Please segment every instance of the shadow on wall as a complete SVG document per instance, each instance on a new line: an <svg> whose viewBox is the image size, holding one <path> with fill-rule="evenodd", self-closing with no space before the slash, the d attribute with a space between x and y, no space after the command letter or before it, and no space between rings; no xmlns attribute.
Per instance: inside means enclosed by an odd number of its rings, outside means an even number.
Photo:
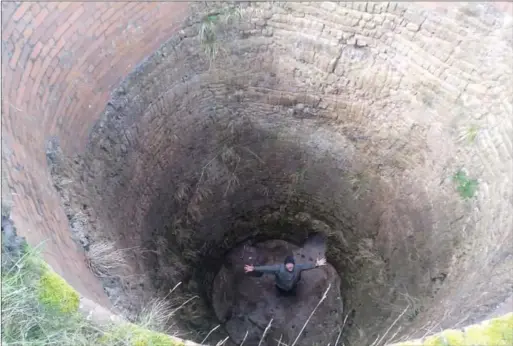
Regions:
<svg viewBox="0 0 513 346"><path fill-rule="evenodd" d="M57 97L57 113L49 106L40 125L38 116L19 117L10 107L1 120L6 120L9 183L14 191L15 220L35 244L51 235L48 260L80 293L105 302L101 288L84 265L85 259L67 235L68 222L82 244L106 242L124 254L126 265L117 275L118 281L104 284L111 297L119 297L126 312L134 313L147 295L165 296L172 283L182 281L183 298L202 296L180 317L187 326L210 328L209 287L223 252L249 235L298 238L297 230L322 228L331 241L327 256L343 277L342 288L349 307L357 312L349 339L369 344L404 311L401 333L465 323L483 317L512 287L508 274L512 266L507 241L511 235L510 195L505 192L511 171L508 141L511 124L509 94L511 44L505 38L507 18L481 3L476 16L465 16L460 7L447 9L444 14L417 10L416 5L348 3L259 3L241 7L241 20L223 22L212 41L200 40L205 21L217 22L222 9L199 4L180 32L151 56L114 92L104 114L91 133L86 152L71 156L71 137L80 144L95 112L82 111L89 98L74 105L58 105L80 93L68 79L66 88L78 91L66 99L57 88L42 95L34 87L35 103L28 102L30 114L44 98ZM66 155L53 174L55 190L47 171L42 142L57 132ZM29 47L17 46L4 71L15 71L3 80L13 98L24 75L33 78L12 57L27 59ZM463 167L480 184L469 200L462 200L451 177ZM75 5L22 4L8 8L17 26L25 14L41 11L47 6L69 6L70 14ZM157 22L172 32L170 6L147 4L160 13ZM105 41L90 45L91 54L105 60L99 53ZM143 3L130 5L130 10L148 16ZM77 13L102 13L79 3ZM461 140L461 131L472 127L476 121L478 127ZM106 104L107 94L100 94L94 104ZM26 31L7 28L14 38ZM43 124L44 132L27 131ZM82 36L70 32L70 43ZM149 50L159 39L147 39ZM58 38L57 47L69 42ZM73 114L67 123L62 114Z"/></svg>

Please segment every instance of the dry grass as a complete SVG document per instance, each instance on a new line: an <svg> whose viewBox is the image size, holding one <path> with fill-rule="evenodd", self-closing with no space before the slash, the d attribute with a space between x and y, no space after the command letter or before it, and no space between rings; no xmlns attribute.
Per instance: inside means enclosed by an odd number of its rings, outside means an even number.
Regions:
<svg viewBox="0 0 513 346"><path fill-rule="evenodd" d="M229 336L225 338L226 339L220 340L217 344L216 342L216 346L220 346L224 345L229 338Z"/></svg>
<svg viewBox="0 0 513 346"><path fill-rule="evenodd" d="M289 175L288 180L289 180L289 184L287 190L287 196L289 202L293 197L297 195L303 182L304 181L306 176L307 168L303 167L302 167L295 172Z"/></svg>
<svg viewBox="0 0 513 346"><path fill-rule="evenodd" d="M145 306L140 313L137 319L137 324L144 328L168 334L171 332L172 324L172 319L178 311L184 308L189 303L199 297L195 296L185 299L177 295L170 297L181 284L181 282L172 288L166 296L159 298L154 298L147 304Z"/></svg>
<svg viewBox="0 0 513 346"><path fill-rule="evenodd" d="M241 160L241 155L236 151L234 147L225 146L222 151L220 155L222 161L225 166L229 172L228 175L225 191L223 196L226 197L230 191L235 190L240 184L239 180L236 174L240 164Z"/></svg>
<svg viewBox="0 0 513 346"><path fill-rule="evenodd" d="M368 238L363 238L358 244L358 250L357 254L354 258L354 260L367 261L376 266L380 266L384 263L381 257L374 251L372 239Z"/></svg>
<svg viewBox="0 0 513 346"><path fill-rule="evenodd" d="M331 288L331 283L327 288L323 295L317 304L314 308L302 327L298 335L294 341L291 346L295 346L304 330L311 319L311 318L317 309L326 298L328 293Z"/></svg>
<svg viewBox="0 0 513 346"><path fill-rule="evenodd" d="M289 346L286 343L282 342L283 335L280 335L280 339L276 340L275 338L275 341L277 341L277 346Z"/></svg>
<svg viewBox="0 0 513 346"><path fill-rule="evenodd" d="M434 331L439 328L441 321L437 321L437 322L430 321L425 324L416 331L414 333L410 333L402 336L401 337L396 339L398 332L394 333L387 342L386 345L399 343L414 339L419 339L417 338L423 339L427 336L433 334ZM419 337L414 335L419 332L424 332L424 334ZM399 326L398 331L400 331L401 327L400 328Z"/></svg>
<svg viewBox="0 0 513 346"><path fill-rule="evenodd" d="M173 221L170 231L172 235L176 236L176 240L179 244L181 246L185 248L191 248L193 244L193 237L194 233L192 228L187 227L187 222L183 222L182 219L178 218ZM161 239L164 237L158 237L161 243L158 248L159 253L166 253L169 248L167 239Z"/></svg>
<svg viewBox="0 0 513 346"><path fill-rule="evenodd" d="M344 319L342 327L340 329L339 333L335 342L334 346L337 346L341 337L345 326L349 315L349 313L347 313L345 318Z"/></svg>
<svg viewBox="0 0 513 346"><path fill-rule="evenodd" d="M200 43L203 48L204 53L207 57L211 65L215 60L220 51L225 50L221 44L220 32L222 28L234 20L242 18L244 11L238 6L221 11L217 11L206 15L202 20L199 31L199 35Z"/></svg>
<svg viewBox="0 0 513 346"><path fill-rule="evenodd" d="M471 144L475 142L481 129L479 125L475 124L471 124L469 125L465 125L460 128L459 131L457 138L457 142L460 143L467 143Z"/></svg>
<svg viewBox="0 0 513 346"><path fill-rule="evenodd" d="M420 299L411 296L408 292L404 293L398 292L401 297L406 303L408 307L411 307L406 315L406 316L411 322L420 313L422 309L422 305Z"/></svg>
<svg viewBox="0 0 513 346"><path fill-rule="evenodd" d="M231 173L228 179L225 191L223 195L225 197L227 196L229 192L233 192L239 185L240 187L240 182L238 178L235 173L235 169L234 172Z"/></svg>
<svg viewBox="0 0 513 346"><path fill-rule="evenodd" d="M182 182L180 182L175 192L175 194L174 196L177 201L185 201L188 196L191 190L191 188L189 184Z"/></svg>
<svg viewBox="0 0 513 346"><path fill-rule="evenodd" d="M146 305L144 307L139 315L138 320L138 324L143 327L149 329L155 330L161 332L168 332L169 326L169 322L173 314L173 310L170 303L166 299L160 298L154 298Z"/></svg>
<svg viewBox="0 0 513 346"><path fill-rule="evenodd" d="M348 174L346 178L348 182L352 188L352 194L353 198L357 200L369 193L371 189L372 174L364 171L360 171L362 172L352 173Z"/></svg>
<svg viewBox="0 0 513 346"><path fill-rule="evenodd" d="M234 144L226 144L216 151L213 157L201 168L200 173L194 188L191 193L190 186L184 183L179 184L174 195L175 199L181 201L188 199L186 223L190 225L191 223L201 221L202 217L201 207L213 194L213 190L221 185L224 185L223 197L226 198L229 194L234 192L241 184L238 173L245 165L252 164L256 160L260 164L265 163L257 154L247 147Z"/></svg>
<svg viewBox="0 0 513 346"><path fill-rule="evenodd" d="M121 269L127 267L126 260L124 254L124 249L116 249L113 242L101 241L95 243L90 246L89 250L86 254L87 263L92 272L97 276L103 278L113 276Z"/></svg>
<svg viewBox="0 0 513 346"><path fill-rule="evenodd" d="M202 341L201 344L204 344L210 335L221 326L220 324L216 326L209 331L209 332Z"/></svg>
<svg viewBox="0 0 513 346"><path fill-rule="evenodd" d="M245 341L246 341L247 337L249 333L249 331L246 331L246 332L242 341L240 345L238 346L243 346Z"/></svg>
<svg viewBox="0 0 513 346"><path fill-rule="evenodd" d="M236 166L240 163L241 159L241 155L237 152L235 147L233 146L225 145L220 152L219 156L220 156L222 163L227 166Z"/></svg>
<svg viewBox="0 0 513 346"><path fill-rule="evenodd" d="M303 168L299 169L294 173L291 174L290 177L291 184L296 186L301 184L305 178L305 177L307 170L306 168Z"/></svg>
<svg viewBox="0 0 513 346"><path fill-rule="evenodd" d="M199 185L200 183L198 181L198 185L193 194L191 198L187 207L187 214L190 221L199 222L202 218L201 207L201 203L208 199L212 194L212 190L208 186L204 185Z"/></svg>
<svg viewBox="0 0 513 346"><path fill-rule="evenodd" d="M382 337L378 336L378 338L370 345L373 346L377 346L384 345L383 341L390 331L398 321L404 314L408 310L409 306L407 306L403 311L393 322L387 329L383 335Z"/></svg>
<svg viewBox="0 0 513 346"><path fill-rule="evenodd" d="M172 312L173 315L180 313L182 319L190 321L195 321L204 317L199 309L196 308L197 301L196 300L200 298L197 295L183 294L181 295L177 295L168 298L173 309Z"/></svg>
<svg viewBox="0 0 513 346"><path fill-rule="evenodd" d="M274 319L271 319L265 329L262 336L259 341L258 346L262 346L261 345L272 324L273 320Z"/></svg>

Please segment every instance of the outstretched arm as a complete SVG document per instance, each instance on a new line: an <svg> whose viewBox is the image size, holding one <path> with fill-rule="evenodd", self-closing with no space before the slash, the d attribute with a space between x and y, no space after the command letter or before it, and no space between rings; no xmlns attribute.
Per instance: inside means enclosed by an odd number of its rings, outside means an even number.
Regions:
<svg viewBox="0 0 513 346"><path fill-rule="evenodd" d="M296 265L298 266L300 270L307 270L315 268L320 266L324 266L326 263L326 259L324 258L320 259L317 259L315 264L313 263L308 263L300 264Z"/></svg>
<svg viewBox="0 0 513 346"><path fill-rule="evenodd" d="M314 263L301 263L303 264L299 264L295 265L297 266L299 270L309 270L317 267L316 266Z"/></svg>
<svg viewBox="0 0 513 346"><path fill-rule="evenodd" d="M281 266L279 265L270 265L266 266L255 266L254 269L256 271L264 273L268 273L273 274L279 271Z"/></svg>
<svg viewBox="0 0 513 346"><path fill-rule="evenodd" d="M274 274L280 270L280 265L257 266L247 265L246 265L245 268L244 267L246 273L256 271L254 272L269 273Z"/></svg>

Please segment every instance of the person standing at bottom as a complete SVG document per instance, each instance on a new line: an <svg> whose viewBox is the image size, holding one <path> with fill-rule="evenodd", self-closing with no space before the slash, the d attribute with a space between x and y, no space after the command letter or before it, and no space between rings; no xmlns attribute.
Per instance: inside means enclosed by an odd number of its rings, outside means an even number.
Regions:
<svg viewBox="0 0 513 346"><path fill-rule="evenodd" d="M311 263L299 264L295 264L294 256L287 256L283 264L261 266L245 265L244 269L245 273L256 272L267 274L274 274L276 287L280 295L287 296L295 296L297 284L300 280L302 271L312 269L326 264L326 258L317 259L315 264Z"/></svg>

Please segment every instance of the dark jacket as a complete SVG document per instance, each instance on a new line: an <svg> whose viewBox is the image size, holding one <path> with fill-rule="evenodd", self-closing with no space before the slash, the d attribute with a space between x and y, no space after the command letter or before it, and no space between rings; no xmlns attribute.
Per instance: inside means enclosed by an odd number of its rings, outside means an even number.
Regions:
<svg viewBox="0 0 513 346"><path fill-rule="evenodd" d="M316 265L312 263L307 263L305 264L295 264L292 272L290 272L286 269L285 264L272 265L264 266L255 266L254 271L265 273L274 274L276 279L276 285L280 288L287 291L291 290L295 286L299 280L301 271L306 270L312 269L316 267Z"/></svg>

